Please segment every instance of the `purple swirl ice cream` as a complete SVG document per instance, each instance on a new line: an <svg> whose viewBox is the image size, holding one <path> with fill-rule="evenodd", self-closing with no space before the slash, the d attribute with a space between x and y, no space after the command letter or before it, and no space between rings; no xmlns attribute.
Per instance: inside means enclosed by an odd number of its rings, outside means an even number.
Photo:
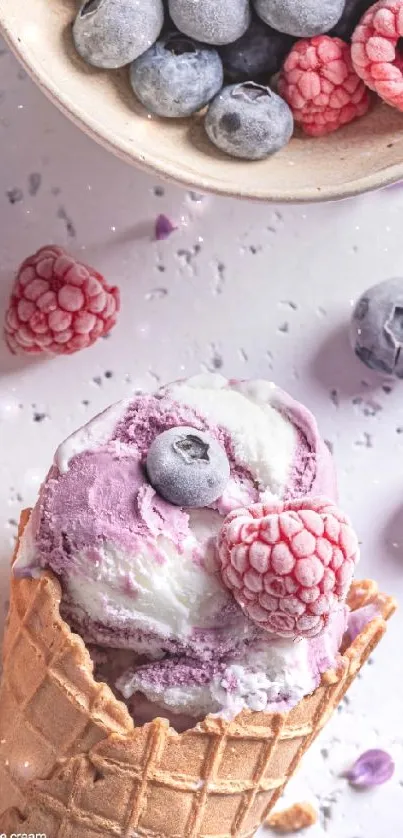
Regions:
<svg viewBox="0 0 403 838"><path fill-rule="evenodd" d="M333 462L312 415L273 384L265 381L229 381L220 375L206 374L172 384L151 395L140 395L111 407L59 446L20 546L14 573L33 576L50 567L62 581L62 616L90 647L101 672L108 671L118 695L127 701L136 719L146 706L146 716L179 714L195 720L212 711L233 715L245 708L260 710L290 707L315 688L322 672L334 664L347 623L347 610L343 604L334 610L325 631L318 637L296 641L271 636L247 617L223 583L217 565L216 543L225 515L240 507L310 495L323 495L335 500L336 488ZM187 475L197 467L202 478L189 482Z"/></svg>

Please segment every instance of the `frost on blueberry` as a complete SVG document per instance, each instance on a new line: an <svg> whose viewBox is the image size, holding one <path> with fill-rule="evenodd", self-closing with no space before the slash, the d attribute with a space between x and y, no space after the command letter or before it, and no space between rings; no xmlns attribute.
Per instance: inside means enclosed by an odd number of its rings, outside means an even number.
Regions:
<svg viewBox="0 0 403 838"><path fill-rule="evenodd" d="M185 426L170 429L159 434L152 443L147 454L146 467L151 485L163 498L174 505L188 507L203 507L212 503L221 496L229 479L230 473L229 461L223 448L210 434Z"/></svg>
<svg viewBox="0 0 403 838"><path fill-rule="evenodd" d="M253 0L256 11L263 21L278 31L298 37L309 37L327 32L337 23L341 16L346 0L306 0Z"/></svg>
<svg viewBox="0 0 403 838"><path fill-rule="evenodd" d="M293 130L293 117L290 109L284 100L268 88L251 82L224 87L210 105L205 118L205 129L211 141L221 150L234 157L252 160L262 159L281 149L290 140Z"/></svg>
<svg viewBox="0 0 403 838"><path fill-rule="evenodd" d="M149 111L163 117L184 117L189 116L205 106L216 94L223 85L223 72L222 63L217 51L213 48L199 43L188 37L179 33L172 33L156 43L145 53L132 63L130 71L131 85L136 96Z"/></svg>
<svg viewBox="0 0 403 838"><path fill-rule="evenodd" d="M353 311L350 330L351 340L354 351L358 358L370 368L379 372L403 378L403 278L393 278L380 283L367 290L357 302Z"/></svg>
<svg viewBox="0 0 403 838"><path fill-rule="evenodd" d="M175 25L181 32L202 42L215 45L231 43L241 36L248 28L251 18L251 14L249 0L169 0L169 13Z"/></svg>
<svg viewBox="0 0 403 838"><path fill-rule="evenodd" d="M278 72L285 57L291 48L293 41L291 37L275 31L266 25L259 18L254 17L246 33L234 42L230 44L222 46L219 51L223 64L226 78L231 82L253 81L258 82L267 82L268 78Z"/></svg>
<svg viewBox="0 0 403 838"><path fill-rule="evenodd" d="M158 37L164 23L164 9L162 0L88 0L81 6L73 25L73 37L76 49L85 61L94 66L113 69L128 64L148 49Z"/></svg>

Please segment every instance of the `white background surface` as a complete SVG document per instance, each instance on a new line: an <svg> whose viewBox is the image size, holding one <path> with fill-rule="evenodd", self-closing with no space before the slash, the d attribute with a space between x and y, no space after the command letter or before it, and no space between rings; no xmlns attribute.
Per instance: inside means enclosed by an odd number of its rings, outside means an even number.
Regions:
<svg viewBox="0 0 403 838"><path fill-rule="evenodd" d="M403 272L403 186L343 203L309 207L256 205L209 197L199 202L192 195L128 167L102 151L63 118L34 87L4 48L0 56L0 244L0 310L4 312L14 271L23 258L45 243L56 242L95 266L122 289L122 312L112 337L73 357L39 361L12 358L0 342L0 614L6 609L9 559L21 506L32 504L59 441L105 406L137 388L151 389L160 383L204 369L219 369L230 376L270 377L315 411L325 437L333 444L339 470L341 503L352 516L362 542L362 576L375 575L383 589L403 598L403 384L376 378L353 357L345 334L353 300L371 283ZM308 831L309 838L399 838L403 825L403 616L396 616L381 647L306 760L292 799L317 799L321 824ZM395 777L384 787L364 793L353 792L339 775L362 751L374 746L392 751L397 765ZM153 242L153 225L159 212L169 214L181 228L165 242Z"/></svg>

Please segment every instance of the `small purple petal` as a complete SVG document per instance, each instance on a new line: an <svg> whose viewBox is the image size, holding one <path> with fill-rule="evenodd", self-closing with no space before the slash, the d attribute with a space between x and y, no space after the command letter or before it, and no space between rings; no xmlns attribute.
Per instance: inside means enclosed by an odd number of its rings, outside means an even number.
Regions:
<svg viewBox="0 0 403 838"><path fill-rule="evenodd" d="M379 749L373 749L367 751L361 755L350 769L344 775L353 786L363 788L380 785L390 780L394 773L395 769L395 764L389 753Z"/></svg>
<svg viewBox="0 0 403 838"><path fill-rule="evenodd" d="M178 227L164 214L159 214L156 220L155 229L155 237L157 241L164 240L168 238Z"/></svg>

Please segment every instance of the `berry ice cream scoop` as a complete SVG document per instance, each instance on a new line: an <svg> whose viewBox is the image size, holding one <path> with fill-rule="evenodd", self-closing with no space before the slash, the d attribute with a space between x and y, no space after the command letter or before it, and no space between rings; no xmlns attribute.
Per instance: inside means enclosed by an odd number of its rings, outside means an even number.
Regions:
<svg viewBox="0 0 403 838"><path fill-rule="evenodd" d="M105 411L60 445L21 543L14 573L31 576L50 567L62 581L62 614L74 629L105 658L114 659L114 682L137 714L139 693L161 712L200 717L209 712L235 713L244 707L256 709L291 706L317 686L321 672L334 664L346 625L345 593L355 552L354 539L330 547L326 535L336 519L345 527L335 508L335 475L330 453L320 437L314 417L270 381L228 381L223 376L207 374L174 383L152 395L138 395ZM281 631L281 619L271 620L272 611L282 612L284 596L278 590L275 610L269 595L256 603L256 590L250 595L251 574L239 570L240 554L230 540L243 515L255 517L255 509L268 510L292 528L294 509L312 551L304 557L295 538L289 551L294 564L283 564L284 585L294 585L289 604L297 631ZM267 573L276 571L276 550L268 558L257 542L247 547L256 585L267 586ZM320 495L329 498L327 507L311 509L310 498ZM307 500L294 507L289 503L296 497ZM124 661L117 678L116 665L119 657Z"/></svg>

